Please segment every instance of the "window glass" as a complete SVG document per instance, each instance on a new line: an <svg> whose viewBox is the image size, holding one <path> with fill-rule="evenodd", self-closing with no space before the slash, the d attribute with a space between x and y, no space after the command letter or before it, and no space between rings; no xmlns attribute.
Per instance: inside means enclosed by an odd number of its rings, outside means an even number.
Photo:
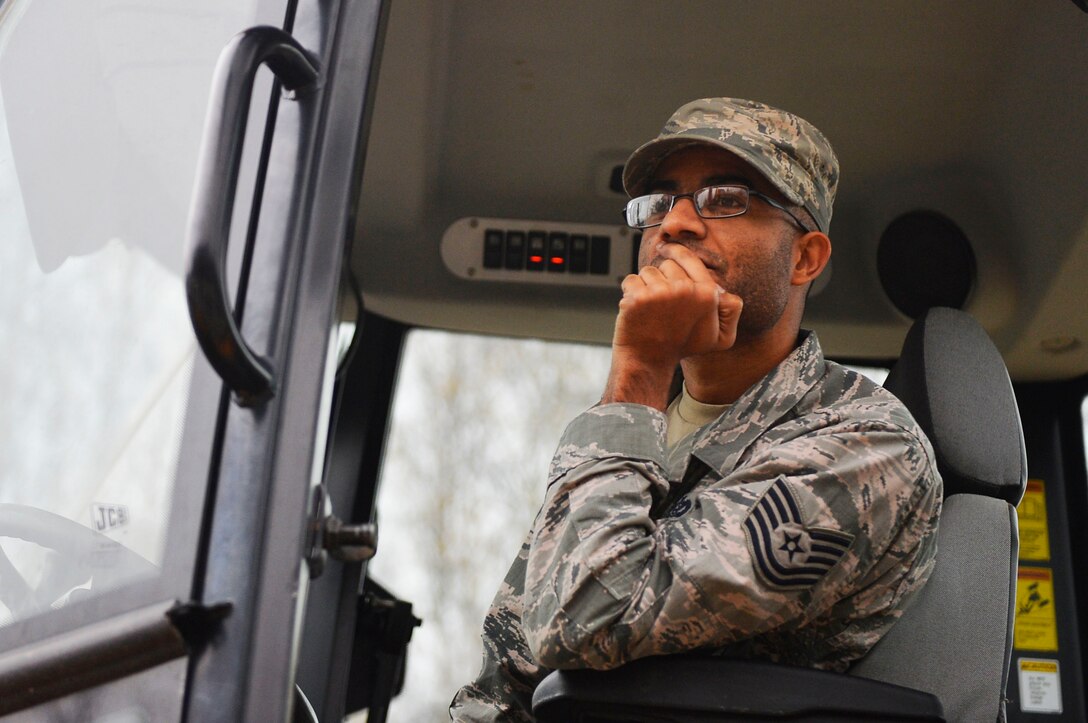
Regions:
<svg viewBox="0 0 1088 723"><path fill-rule="evenodd" d="M155 577L165 555L176 464L195 346L183 292L184 232L212 71L221 48L234 33L252 23L256 3L236 3L224 10L218 0L130 2L113 0L9 1L0 4L0 349L0 628L144 577Z"/></svg>
<svg viewBox="0 0 1088 723"><path fill-rule="evenodd" d="M392 421L377 503L381 539L378 554L370 564L369 574L399 597L414 603L414 613L425 621L415 632L409 649L406 687L390 707L390 723L447 719L447 706L458 688L474 679L480 667L482 651L480 636L484 615L542 502L548 464L566 424L580 412L599 401L611 357L608 348L416 330L408 337L395 395Z"/></svg>

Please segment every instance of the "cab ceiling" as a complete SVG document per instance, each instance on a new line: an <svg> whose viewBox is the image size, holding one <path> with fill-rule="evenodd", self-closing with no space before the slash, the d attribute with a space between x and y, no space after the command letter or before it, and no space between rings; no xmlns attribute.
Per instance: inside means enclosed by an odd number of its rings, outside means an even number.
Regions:
<svg viewBox="0 0 1088 723"><path fill-rule="evenodd" d="M669 2L618 0L523 2L392 0L369 141L352 262L369 310L416 325L499 334L608 343L619 291L472 281L457 278L443 264L438 248L445 228L460 217L482 217L617 224L624 197L607 189L608 174L635 147L652 137L675 108L693 98L720 95L752 98L793 110L826 132L840 157L842 178L831 231L834 249L831 283L810 301L805 324L817 330L829 355L857 359L894 358L909 324L882 292L876 273L876 244L886 224L902 213L921 208L944 212L967 234L978 260L978 279L966 306L992 334L1016 379L1063 379L1088 372L1088 312L1083 289L1088 270L1088 15L1068 0L1032 0L761 3L733 1Z"/></svg>

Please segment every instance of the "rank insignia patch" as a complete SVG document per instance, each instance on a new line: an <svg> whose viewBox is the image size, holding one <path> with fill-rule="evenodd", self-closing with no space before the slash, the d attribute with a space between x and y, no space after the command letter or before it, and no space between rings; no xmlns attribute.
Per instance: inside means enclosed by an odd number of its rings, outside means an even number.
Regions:
<svg viewBox="0 0 1088 723"><path fill-rule="evenodd" d="M813 585L846 553L854 537L841 531L805 526L798 504L785 480L780 478L773 483L750 511L744 523L754 567L765 581L773 587L790 589L803 588Z"/></svg>

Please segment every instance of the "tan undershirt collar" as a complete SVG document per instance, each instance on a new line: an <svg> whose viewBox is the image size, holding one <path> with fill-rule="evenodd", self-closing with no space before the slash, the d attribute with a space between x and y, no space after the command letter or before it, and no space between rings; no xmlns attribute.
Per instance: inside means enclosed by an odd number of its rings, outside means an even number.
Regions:
<svg viewBox="0 0 1088 723"><path fill-rule="evenodd" d="M685 384L682 388L682 392L669 406L667 410L668 427L667 434L667 445L670 449L687 436L718 418L731 405L727 404L709 404L698 401L689 394Z"/></svg>

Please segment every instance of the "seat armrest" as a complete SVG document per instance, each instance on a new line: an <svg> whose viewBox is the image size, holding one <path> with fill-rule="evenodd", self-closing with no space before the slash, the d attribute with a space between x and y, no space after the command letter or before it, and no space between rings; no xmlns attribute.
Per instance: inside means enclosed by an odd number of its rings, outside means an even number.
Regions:
<svg viewBox="0 0 1088 723"><path fill-rule="evenodd" d="M899 686L820 670L704 656L662 656L637 660L617 669L605 671L579 670L553 671L537 688L533 697L533 713L540 723L594 723L606 721L691 722L786 718L792 721L944 721L941 704L934 695Z"/></svg>

